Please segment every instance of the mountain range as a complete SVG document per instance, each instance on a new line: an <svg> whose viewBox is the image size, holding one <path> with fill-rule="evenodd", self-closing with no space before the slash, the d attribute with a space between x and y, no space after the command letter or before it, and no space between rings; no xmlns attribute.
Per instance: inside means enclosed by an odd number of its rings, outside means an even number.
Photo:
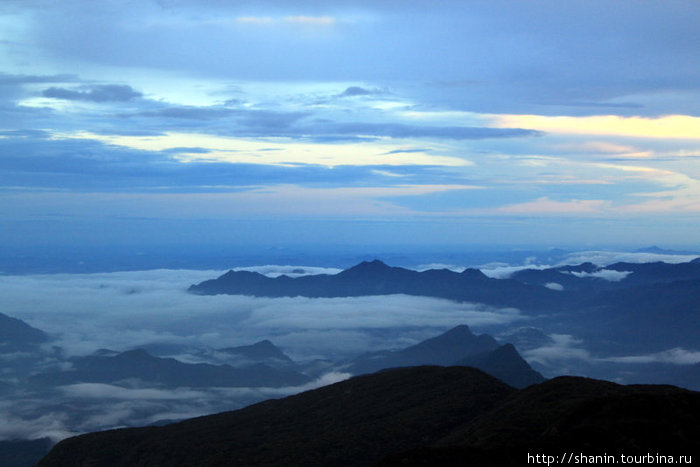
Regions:
<svg viewBox="0 0 700 467"><path fill-rule="evenodd" d="M700 436L700 393L667 386L625 386L603 381L574 377L561 377L517 390L476 369L465 367L431 367L422 366L389 370L362 376L279 400L270 400L235 411L197 418L165 426L115 430L79 436L61 441L38 465L44 467L87 465L98 466L163 466L192 465L225 466L235 465L256 466L302 465L306 466L491 465L525 465L529 454L560 454L568 451L590 455L606 453L616 456L650 452L691 455Z"/></svg>
<svg viewBox="0 0 700 467"><path fill-rule="evenodd" d="M81 383L98 383L131 386L135 384L169 388L188 387L274 387L299 386L310 382L311 378L304 372L305 368L293 361L269 340L264 340L251 345L219 349L212 352L200 351L198 356L222 353L233 356L243 366L233 366L228 364L188 363L172 358L155 357L142 348L118 353L104 348L88 356L71 357L67 361L70 365L68 369L35 372L27 380L34 387L53 387ZM365 353L345 363L329 364L325 371L332 370L346 372L357 375L375 372L386 368L425 365L461 365L477 367L516 387L522 387L543 381L543 377L529 366L512 345L499 345L494 338L486 334L475 336L467 325L459 325L445 333L400 350ZM262 362L279 362L276 367Z"/></svg>
<svg viewBox="0 0 700 467"><path fill-rule="evenodd" d="M496 307L513 307L533 318L557 328L558 332L576 335L584 339L594 350L622 355L638 352L658 352L677 347L697 348L697 332L700 327L700 258L686 263L617 263L602 267L589 263L543 269L526 269L515 273L508 279L489 278L478 269L465 269L462 273L446 269L419 271L389 266L379 260L367 261L333 275L323 274L292 278L284 275L271 278L255 272L231 270L219 277L189 286L189 292L196 294L234 294L273 297L293 296L316 297L337 297L402 294L441 298L462 302L474 302Z"/></svg>

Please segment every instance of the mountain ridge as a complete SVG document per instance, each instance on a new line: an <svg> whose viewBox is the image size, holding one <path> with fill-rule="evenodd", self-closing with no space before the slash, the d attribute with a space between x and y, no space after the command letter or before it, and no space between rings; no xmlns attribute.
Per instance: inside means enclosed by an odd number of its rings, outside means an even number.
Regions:
<svg viewBox="0 0 700 467"><path fill-rule="evenodd" d="M466 367L428 367L422 366L389 370L359 377L282 399L263 402L237 411L202 417L166 426L115 430L84 435L62 441L39 463L38 467L56 467L80 465L106 466L223 465L269 466L276 465L332 466L339 465L492 465L495 458L502 465L523 465L525 450L532 452L560 447L593 453L605 449L612 453L621 449L627 454L654 449L660 452L690 451L699 434L700 393L668 386L626 385L578 377L559 377L518 391L478 370ZM663 427L661 433L650 429L656 424ZM434 463L438 457L451 462ZM650 408L640 411L644 404L652 404Z"/></svg>

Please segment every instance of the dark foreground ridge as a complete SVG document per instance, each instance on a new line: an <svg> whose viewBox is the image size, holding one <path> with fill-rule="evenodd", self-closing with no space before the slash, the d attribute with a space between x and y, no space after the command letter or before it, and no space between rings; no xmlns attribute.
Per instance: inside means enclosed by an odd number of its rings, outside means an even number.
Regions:
<svg viewBox="0 0 700 467"><path fill-rule="evenodd" d="M602 452L690 454L700 434L700 393L669 386L625 386L603 381L574 377L560 377L518 391L481 371L465 367L414 367L382 371L278 400L269 400L237 411L197 418L166 426L115 430L84 435L61 441L38 466L246 466L497 465L525 465L527 453L560 452L567 449L592 454Z"/></svg>

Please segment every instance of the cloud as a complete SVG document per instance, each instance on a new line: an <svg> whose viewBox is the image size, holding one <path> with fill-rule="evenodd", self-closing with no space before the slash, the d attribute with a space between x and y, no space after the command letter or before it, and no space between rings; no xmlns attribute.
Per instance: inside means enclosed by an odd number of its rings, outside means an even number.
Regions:
<svg viewBox="0 0 700 467"><path fill-rule="evenodd" d="M352 123L338 123L320 127L324 132L334 134L347 134L397 138L435 138L461 140L473 140L493 138L512 138L542 136L543 132L515 127L507 128L444 126L437 126L415 125L399 123L370 123L354 122Z"/></svg>
<svg viewBox="0 0 700 467"><path fill-rule="evenodd" d="M577 117L558 116L554 117L538 115L500 115L493 116L494 126L505 128L517 127L522 128L530 128L549 133L581 134L588 135L609 135L648 138L681 139L700 139L700 117L688 115L671 115L655 118L631 117L624 117L613 115Z"/></svg>
<svg viewBox="0 0 700 467"><path fill-rule="evenodd" d="M489 263L478 267L488 277L499 279L506 279L515 273L522 270L529 269L541 270L549 268L549 265L528 264L518 265L511 265L504 263Z"/></svg>
<svg viewBox="0 0 700 467"><path fill-rule="evenodd" d="M598 278L613 282L618 282L626 278L630 274L633 272L629 271L621 271L601 269L597 271L589 273L587 272L582 272L570 271L571 274L581 278L589 277Z"/></svg>
<svg viewBox="0 0 700 467"><path fill-rule="evenodd" d="M633 252L605 251L596 250L592 251L585 251L570 253L557 265L574 264L580 264L586 262L590 262L600 266L606 266L618 262L641 263L658 262L660 261L674 264L688 262L700 257L700 255L694 254L688 254Z"/></svg>
<svg viewBox="0 0 700 467"><path fill-rule="evenodd" d="M347 88L337 96L339 97L351 97L362 96L373 95L379 92L375 90L372 90L357 86L351 86Z"/></svg>
<svg viewBox="0 0 700 467"><path fill-rule="evenodd" d="M31 417L27 418L20 416L3 413L0 419L0 440L33 439L48 437L55 441L79 434L78 432L71 430L66 427L66 422L68 417L65 413L55 412L49 412L37 417ZM0 413L6 411L0 406Z"/></svg>
<svg viewBox="0 0 700 467"><path fill-rule="evenodd" d="M264 25L284 23L296 25L310 25L329 26L336 23L336 18L329 16L311 16L299 15L297 16L286 16L281 18L266 16L240 16L235 19L235 23L255 25Z"/></svg>
<svg viewBox="0 0 700 467"><path fill-rule="evenodd" d="M107 145L143 151L167 151L170 156L174 147L192 147L201 148L196 153L177 153L177 160L190 163L197 161L276 165L312 164L326 167L349 166L414 166L438 166L456 167L469 165L468 161L459 157L414 152L406 154L387 154L387 144L383 142L348 145L308 142L303 140L267 139L262 140L251 138L222 136L202 133L190 133L180 131L166 133L159 136L142 136L108 135L84 132L60 135L61 138L76 142L81 139L94 143L99 142Z"/></svg>
<svg viewBox="0 0 700 467"><path fill-rule="evenodd" d="M269 24L273 22L273 18L269 17L242 16L235 19L236 22L246 24Z"/></svg>
<svg viewBox="0 0 700 467"><path fill-rule="evenodd" d="M59 390L68 396L84 399L97 399L104 400L108 399L131 400L184 400L201 398L205 395L204 391L187 388L178 388L169 390L152 388L128 388L106 384L98 383L79 383L60 387Z"/></svg>
<svg viewBox="0 0 700 467"><path fill-rule="evenodd" d="M549 336L552 340L551 344L533 349L525 350L522 355L528 362L549 366L565 364L568 361L583 361L588 362L593 359L590 353L581 346L583 341L571 335L565 334L550 334ZM560 374L567 374L563 370Z"/></svg>
<svg viewBox="0 0 700 467"><path fill-rule="evenodd" d="M253 142L228 138L167 137L156 135L98 135L93 138L58 136L41 130L0 130L0 169L9 175L0 182L0 186L64 189L79 191L114 191L118 192L153 191L160 193L167 191L189 192L234 191L253 186L292 184L312 186L357 186L376 185L388 187L397 183L421 182L445 179L445 174L437 167L411 164L415 162L461 164L461 160L421 154L403 158L399 155L382 155L383 147L369 147L341 150L332 145L304 145L295 143ZM180 145L203 143L205 147ZM309 164L293 163L302 158ZM190 162L179 162L185 156ZM325 162L321 166L312 162ZM409 165L383 165L392 163Z"/></svg>
<svg viewBox="0 0 700 467"><path fill-rule="evenodd" d="M578 199L566 201L560 201L552 200L547 197L542 197L535 200L526 202L507 205L495 208L489 208L474 211L495 214L536 215L559 215L563 214L572 215L576 215L599 214L609 203L603 200L586 200Z"/></svg>
<svg viewBox="0 0 700 467"><path fill-rule="evenodd" d="M611 357L600 359L603 361L610 362L634 364L665 363L680 365L694 365L700 363L700 351L694 351L681 348L674 348L668 350L652 354L631 356Z"/></svg>
<svg viewBox="0 0 700 467"><path fill-rule="evenodd" d="M139 116L179 119L204 120L210 120L223 118L229 116L235 112L233 109L221 108L180 107L170 107L162 109L149 111L144 111L137 114ZM124 115L128 117L129 115Z"/></svg>
<svg viewBox="0 0 700 467"><path fill-rule="evenodd" d="M304 385L279 388L256 387L252 388L208 388L194 390L190 388L163 389L144 387L130 388L98 383L81 383L58 387L49 393L38 395L29 393L5 398L0 405L0 440L11 439L30 439L49 437L55 442L82 433L129 426L142 426L165 420L177 420L237 409L266 399L288 396L348 379L350 374L330 371Z"/></svg>
<svg viewBox="0 0 700 467"><path fill-rule="evenodd" d="M269 339L284 346L284 350L299 356L338 354L341 341L337 333L357 336L344 344L346 355L371 348L392 346L404 339L400 329L421 328L427 334L433 334L461 323L480 328L512 323L526 319L517 310L509 308L499 309L476 304L402 295L316 299L299 297L277 298L259 298L244 296L199 296L186 293L186 288L193 283L219 276L219 271L154 270L95 274L73 274L5 276L0 284L0 306L6 314L17 317L51 334L70 355L88 354L99 348L123 350L154 344L169 344L184 348L209 347L218 348L249 344L262 339Z"/></svg>
<svg viewBox="0 0 700 467"><path fill-rule="evenodd" d="M553 282L548 282L550 283L546 283L544 286L549 289L558 291L562 291L565 289L564 288L561 284Z"/></svg>
<svg viewBox="0 0 700 467"><path fill-rule="evenodd" d="M105 102L124 102L141 98L143 94L134 90L131 86L125 85L96 85L92 86L84 86L79 89L87 89L85 90L74 90L56 87L47 88L41 93L45 97L77 101L85 101L102 103Z"/></svg>
<svg viewBox="0 0 700 467"><path fill-rule="evenodd" d="M78 76L71 74L41 75L32 75L14 74L0 73L0 85L17 85L41 83L59 83L74 82L78 81Z"/></svg>
<svg viewBox="0 0 700 467"><path fill-rule="evenodd" d="M299 277L308 275L327 274L331 275L336 274L342 271L342 269L310 266L271 265L264 265L262 266L238 267L234 268L235 271L248 271L257 272L266 276L274 278L283 275L290 277Z"/></svg>
<svg viewBox="0 0 700 467"><path fill-rule="evenodd" d="M332 25L336 22L335 18L328 16L287 16L282 20L287 23L291 23L311 25Z"/></svg>

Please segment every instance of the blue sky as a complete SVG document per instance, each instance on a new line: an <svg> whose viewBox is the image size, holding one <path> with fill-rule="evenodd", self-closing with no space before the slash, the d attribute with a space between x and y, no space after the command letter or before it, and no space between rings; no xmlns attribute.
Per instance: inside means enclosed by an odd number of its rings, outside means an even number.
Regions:
<svg viewBox="0 0 700 467"><path fill-rule="evenodd" d="M696 1L418 1L317 1L237 2L210 0L112 1L0 1L0 242L7 247L84 244L217 242L261 245L338 243L533 244L634 244L697 245L700 228L700 56L700 4Z"/></svg>

